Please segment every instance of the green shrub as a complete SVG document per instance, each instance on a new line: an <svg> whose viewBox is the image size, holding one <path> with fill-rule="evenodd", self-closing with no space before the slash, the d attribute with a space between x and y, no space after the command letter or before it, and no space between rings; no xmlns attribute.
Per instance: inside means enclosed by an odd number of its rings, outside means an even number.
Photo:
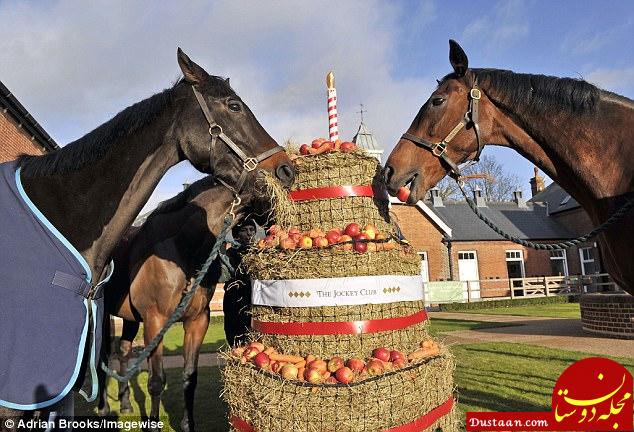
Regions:
<svg viewBox="0 0 634 432"><path fill-rule="evenodd" d="M503 308L507 307L529 305L538 305L577 302L579 301L578 296L570 295L572 296L557 296L541 297L525 298L483 301L468 303L454 303L440 304L440 311L446 312L455 311L481 309Z"/></svg>

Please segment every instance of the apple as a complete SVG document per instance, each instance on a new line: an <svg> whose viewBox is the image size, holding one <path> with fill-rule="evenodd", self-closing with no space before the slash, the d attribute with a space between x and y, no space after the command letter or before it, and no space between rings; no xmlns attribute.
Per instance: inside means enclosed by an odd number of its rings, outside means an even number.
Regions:
<svg viewBox="0 0 634 432"><path fill-rule="evenodd" d="M312 248L313 244L313 241L310 237L306 236L302 236L300 239L299 243L299 247L303 249L308 249Z"/></svg>
<svg viewBox="0 0 634 432"><path fill-rule="evenodd" d="M335 377L332 376L328 378L325 381L326 384L337 384L339 383Z"/></svg>
<svg viewBox="0 0 634 432"><path fill-rule="evenodd" d="M389 360L393 362L399 359L404 359L407 357L401 352L396 350L392 350L390 353Z"/></svg>
<svg viewBox="0 0 634 432"><path fill-rule="evenodd" d="M404 186L400 187L397 193L397 198L401 201L406 203L410 195L410 191L408 187Z"/></svg>
<svg viewBox="0 0 634 432"><path fill-rule="evenodd" d="M373 349L372 356L382 361L386 362L390 360L390 355L391 355L390 351L383 347Z"/></svg>
<svg viewBox="0 0 634 432"><path fill-rule="evenodd" d="M330 230L326 235L326 239L330 245L337 244L341 239L341 234L338 232L334 230Z"/></svg>
<svg viewBox="0 0 634 432"><path fill-rule="evenodd" d="M288 234L290 235L297 234L301 234L301 232L298 227L294 227L296 226L292 227L288 230Z"/></svg>
<svg viewBox="0 0 634 432"><path fill-rule="evenodd" d="M302 237L302 235L297 233L292 233L294 234L290 234L289 236L292 240L294 242L295 246L299 246L300 241Z"/></svg>
<svg viewBox="0 0 634 432"><path fill-rule="evenodd" d="M346 362L346 366L349 368L353 371L357 372L361 372L365 366L365 362L363 360L356 358L351 358L353 359L350 359Z"/></svg>
<svg viewBox="0 0 634 432"><path fill-rule="evenodd" d="M244 352L243 355L247 360L251 360L261 352L256 348L252 347L247 347Z"/></svg>
<svg viewBox="0 0 634 432"><path fill-rule="evenodd" d="M316 148L315 149L320 147L322 143L328 141L324 138L317 138L313 140L311 144L312 148Z"/></svg>
<svg viewBox="0 0 634 432"><path fill-rule="evenodd" d="M285 250L294 250L296 247L296 243L291 237L287 237L281 240L280 241L280 247Z"/></svg>
<svg viewBox="0 0 634 432"><path fill-rule="evenodd" d="M327 146L327 148L326 152L332 151L335 150L336 146L334 142L330 141L324 141L326 142L322 143L322 146Z"/></svg>
<svg viewBox="0 0 634 432"><path fill-rule="evenodd" d="M311 362L306 364L307 368L312 368L317 369L320 373L320 374L327 371L328 370L327 365L327 363L323 360L314 360Z"/></svg>
<svg viewBox="0 0 634 432"><path fill-rule="evenodd" d="M368 248L368 243L355 241L354 244L354 250L359 253L363 253L367 252Z"/></svg>
<svg viewBox="0 0 634 432"><path fill-rule="evenodd" d="M327 366L327 368L329 372L334 373L339 369L343 367L344 367L344 362L342 358L338 357L333 357L328 361Z"/></svg>
<svg viewBox="0 0 634 432"><path fill-rule="evenodd" d="M319 383L323 380L322 373L317 369L312 367L308 367L304 372L304 378L307 382L315 384Z"/></svg>
<svg viewBox="0 0 634 432"><path fill-rule="evenodd" d="M282 230L282 229L279 225L275 224L273 225L272 225L268 228L267 233L270 235L275 236L281 232Z"/></svg>
<svg viewBox="0 0 634 432"><path fill-rule="evenodd" d="M352 240L353 240L351 236L347 235L342 235L340 239L340 243L344 243L342 245L342 249L346 251L351 251L353 248Z"/></svg>
<svg viewBox="0 0 634 432"><path fill-rule="evenodd" d="M343 233L353 238L359 235L361 231L359 225L356 223L351 223L346 226Z"/></svg>
<svg viewBox="0 0 634 432"><path fill-rule="evenodd" d="M253 362L258 368L265 369L270 366L270 360L269 356L265 353L264 352L260 352L254 357Z"/></svg>
<svg viewBox="0 0 634 432"><path fill-rule="evenodd" d="M269 248L278 246L280 241L278 237L275 237L271 235L267 235L264 239L265 245Z"/></svg>
<svg viewBox="0 0 634 432"><path fill-rule="evenodd" d="M282 367L281 372L282 377L290 380L299 378L298 377L298 369L295 365L291 363L287 363Z"/></svg>
<svg viewBox="0 0 634 432"><path fill-rule="evenodd" d="M251 342L247 345L247 348L250 347L256 348L259 351L257 352L261 352L265 350L265 347L263 343L255 341Z"/></svg>
<svg viewBox="0 0 634 432"><path fill-rule="evenodd" d="M316 237L313 242L315 247L318 248L324 248L328 246L329 244L329 242L325 237L321 236L320 237Z"/></svg>
<svg viewBox="0 0 634 432"><path fill-rule="evenodd" d="M342 142L340 146L340 150L343 152L349 152L353 151L357 148L356 144L348 141L344 142Z"/></svg>
<svg viewBox="0 0 634 432"><path fill-rule="evenodd" d="M354 374L352 370L350 368L346 367L340 367L335 373L336 380L343 384L348 384L352 382L354 378Z"/></svg>
<svg viewBox="0 0 634 432"><path fill-rule="evenodd" d="M368 224L364 227L363 231L363 235L364 234L371 240L375 240L377 236L378 232L378 229L372 224Z"/></svg>
<svg viewBox="0 0 634 432"><path fill-rule="evenodd" d="M381 360L376 359L372 359L368 362L367 366L367 370L369 374L370 375L375 376L383 374L385 369L383 364Z"/></svg>
<svg viewBox="0 0 634 432"><path fill-rule="evenodd" d="M407 359L403 358L400 358L393 361L394 368L399 369L401 369L407 366Z"/></svg>
<svg viewBox="0 0 634 432"><path fill-rule="evenodd" d="M311 147L307 144L302 144L300 147L299 151L301 155L306 155L310 154L309 150L307 150Z"/></svg>
<svg viewBox="0 0 634 432"><path fill-rule="evenodd" d="M270 366L272 372L276 373L280 373L281 369L288 363L284 362L272 362Z"/></svg>

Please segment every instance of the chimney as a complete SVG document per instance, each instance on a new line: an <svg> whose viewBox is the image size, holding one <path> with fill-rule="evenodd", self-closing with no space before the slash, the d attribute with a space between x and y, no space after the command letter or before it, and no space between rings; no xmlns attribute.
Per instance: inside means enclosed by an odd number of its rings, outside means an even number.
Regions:
<svg viewBox="0 0 634 432"><path fill-rule="evenodd" d="M521 190L517 189L517 190L513 192L514 201L517 205L518 207L523 208L527 208L526 200L523 197L523 193Z"/></svg>
<svg viewBox="0 0 634 432"><path fill-rule="evenodd" d="M481 188L477 185L473 191L473 198L475 202L477 207L487 207L486 204L484 197L483 197Z"/></svg>
<svg viewBox="0 0 634 432"><path fill-rule="evenodd" d="M444 204L442 199L439 193L441 191L436 187L435 187L430 190L430 194L433 208L434 207L444 207Z"/></svg>
<svg viewBox="0 0 634 432"><path fill-rule="evenodd" d="M192 184L189 182L184 182L186 183L182 183L183 189L184 190L185 190Z"/></svg>
<svg viewBox="0 0 634 432"><path fill-rule="evenodd" d="M531 191L531 196L535 196L538 193L544 190L545 188L544 178L540 176L538 176L538 168L534 166L534 177L530 179Z"/></svg>

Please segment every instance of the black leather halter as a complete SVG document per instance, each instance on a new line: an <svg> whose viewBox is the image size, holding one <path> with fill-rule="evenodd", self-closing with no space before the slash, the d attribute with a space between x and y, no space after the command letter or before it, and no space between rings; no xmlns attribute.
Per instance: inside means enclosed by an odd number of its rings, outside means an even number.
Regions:
<svg viewBox="0 0 634 432"><path fill-rule="evenodd" d="M483 145L480 138L480 132L478 123L479 117L479 107L478 103L481 98L481 92L477 87L477 83L474 83L468 95L469 101L469 108L461 120L441 142L437 143L432 143L428 141L409 133L404 133L401 138L407 140L433 153L433 155L441 159L450 169L450 175L455 178L461 177L461 172L459 166L453 161L449 157L446 152L449 142L465 127L472 126L475 132L478 148L476 155L473 161L477 162L483 149Z"/></svg>
<svg viewBox="0 0 634 432"><path fill-rule="evenodd" d="M210 167L215 165L212 158L216 143L219 140L224 143L239 157L243 164L243 170L236 184L232 186L216 176L219 181L237 195L241 192L248 175L248 174L256 169L259 163L279 152L285 152L284 148L278 145L254 157L248 157L223 131L222 127L215 122L207 105L201 93L192 85L193 92L204 115L209 124L208 131L211 137L211 141L209 149ZM214 167L214 173L216 172Z"/></svg>

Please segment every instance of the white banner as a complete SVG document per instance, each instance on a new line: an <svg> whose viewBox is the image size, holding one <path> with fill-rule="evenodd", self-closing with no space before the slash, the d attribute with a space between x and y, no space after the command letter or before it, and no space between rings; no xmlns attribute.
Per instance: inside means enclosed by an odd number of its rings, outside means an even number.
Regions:
<svg viewBox="0 0 634 432"><path fill-rule="evenodd" d="M402 301L414 301L423 300L423 282L421 276L408 276L383 275L379 276L368 276L314 279L270 280L252 280L252 304L279 307L310 307L392 303Z"/></svg>

